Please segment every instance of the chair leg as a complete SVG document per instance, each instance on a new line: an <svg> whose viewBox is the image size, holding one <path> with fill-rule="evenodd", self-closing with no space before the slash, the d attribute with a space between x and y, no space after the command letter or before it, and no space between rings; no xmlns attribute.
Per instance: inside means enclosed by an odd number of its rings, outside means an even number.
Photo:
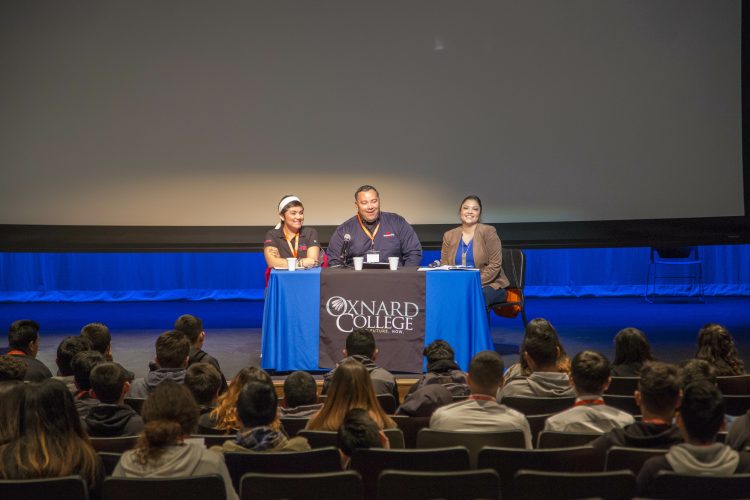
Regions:
<svg viewBox="0 0 750 500"><path fill-rule="evenodd" d="M524 327L524 328L527 326L528 322L526 313L525 308L525 303L521 308L521 314Z"/></svg>

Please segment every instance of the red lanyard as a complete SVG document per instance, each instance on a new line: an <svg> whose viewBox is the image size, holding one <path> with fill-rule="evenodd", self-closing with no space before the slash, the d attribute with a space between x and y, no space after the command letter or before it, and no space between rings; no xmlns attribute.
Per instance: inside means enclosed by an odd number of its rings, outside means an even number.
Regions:
<svg viewBox="0 0 750 500"><path fill-rule="evenodd" d="M496 401L496 398L491 396L480 394L472 394L466 399L475 400Z"/></svg>
<svg viewBox="0 0 750 500"><path fill-rule="evenodd" d="M578 406L597 405L604 405L605 403L603 399L590 399L588 400L580 400L575 402L574 406Z"/></svg>

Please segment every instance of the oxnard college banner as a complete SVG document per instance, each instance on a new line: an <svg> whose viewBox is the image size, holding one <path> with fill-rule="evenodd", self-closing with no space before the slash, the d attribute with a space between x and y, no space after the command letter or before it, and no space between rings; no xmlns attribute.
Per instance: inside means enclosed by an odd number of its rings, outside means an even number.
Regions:
<svg viewBox="0 0 750 500"><path fill-rule="evenodd" d="M418 373L422 372L425 324L425 273L412 268L401 268L397 271L374 269L356 271L349 269L322 269L320 281L320 295L321 299L320 324L319 367L332 368L342 357L347 335L355 329L365 328L373 332L379 353L376 362L380 366L391 371L397 371Z"/></svg>

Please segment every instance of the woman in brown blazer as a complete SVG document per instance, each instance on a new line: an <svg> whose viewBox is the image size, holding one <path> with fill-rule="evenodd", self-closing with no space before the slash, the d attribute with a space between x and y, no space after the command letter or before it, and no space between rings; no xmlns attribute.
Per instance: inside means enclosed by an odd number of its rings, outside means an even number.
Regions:
<svg viewBox="0 0 750 500"><path fill-rule="evenodd" d="M459 205L460 226L444 233L441 254L441 265L463 265L477 268L480 272L483 295L487 305L505 301L506 294L505 288L510 284L502 269L502 247L500 239L494 227L479 222L481 215L482 207L481 200L476 195L469 195Z"/></svg>

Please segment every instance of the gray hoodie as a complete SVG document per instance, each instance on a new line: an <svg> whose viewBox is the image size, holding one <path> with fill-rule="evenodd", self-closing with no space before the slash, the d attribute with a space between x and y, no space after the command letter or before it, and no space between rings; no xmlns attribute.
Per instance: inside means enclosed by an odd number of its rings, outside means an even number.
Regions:
<svg viewBox="0 0 750 500"><path fill-rule="evenodd" d="M186 477L213 474L218 474L223 478L226 490L227 500L238 500L222 454L214 451L208 450L201 446L192 444L165 446L164 451L156 460L150 461L144 465L138 461L135 450L126 451L122 456L112 475L114 477L163 478Z"/></svg>
<svg viewBox="0 0 750 500"><path fill-rule="evenodd" d="M697 446L685 443L671 447L665 458L675 472L682 474L708 474L724 476L734 474L739 463L739 456L738 452L721 443L716 443L706 446Z"/></svg>
<svg viewBox="0 0 750 500"><path fill-rule="evenodd" d="M575 390L571 385L567 374L559 372L534 372L528 377L519 377L510 379L505 386L498 391L498 401L507 396L540 397L575 397Z"/></svg>
<svg viewBox="0 0 750 500"><path fill-rule="evenodd" d="M146 399L157 385L164 381L170 380L182 385L187 370L183 368L158 368L147 373L146 378L139 378L133 381L130 390L127 395L128 398L137 398Z"/></svg>

